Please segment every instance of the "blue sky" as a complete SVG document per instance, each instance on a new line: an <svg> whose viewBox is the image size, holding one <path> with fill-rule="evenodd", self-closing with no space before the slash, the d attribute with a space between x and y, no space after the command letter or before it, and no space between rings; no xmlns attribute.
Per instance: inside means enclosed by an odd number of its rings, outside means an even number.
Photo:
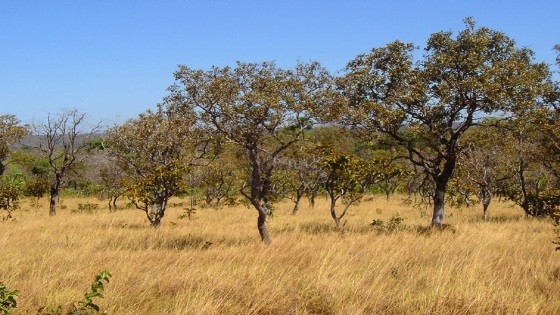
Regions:
<svg viewBox="0 0 560 315"><path fill-rule="evenodd" d="M429 34L443 30L459 31L463 28L462 18L473 15L478 24L502 31L517 41L519 46L527 46L535 51L537 61L554 62L555 54L551 48L560 42L560 1L473 0L467 1L304 1L202 1L55 1L0 0L0 113L14 113L23 121L42 120L48 112L54 113L63 108L75 108L90 115L92 120L103 120L109 124L123 121L153 107L165 95L167 86L173 83L173 73L179 63L206 70L212 65L230 65L237 61L254 61L275 60L280 66L291 67L296 61L318 60L334 73L343 68L347 61L359 54L397 39L423 46Z"/></svg>

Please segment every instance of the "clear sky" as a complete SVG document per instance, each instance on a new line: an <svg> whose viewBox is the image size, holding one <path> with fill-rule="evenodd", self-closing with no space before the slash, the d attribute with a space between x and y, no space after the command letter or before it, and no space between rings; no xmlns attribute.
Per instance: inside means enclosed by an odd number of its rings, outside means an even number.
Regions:
<svg viewBox="0 0 560 315"><path fill-rule="evenodd" d="M527 46L535 51L537 60L553 64L555 55L551 48L560 42L560 0L525 1L511 0L474 0L344 1L268 0L238 1L173 1L119 0L109 1L61 0L19 1L0 0L0 113L14 113L23 121L42 120L48 112L56 112L61 108L75 108L107 123L121 122L153 107L166 93L166 88L173 83L173 73L179 63L205 70L212 65L225 66L240 61L255 61L276 60L279 66L291 67L298 61L318 60L334 73L343 68L347 61L359 54L397 39L423 46L429 34L444 30L463 30L462 18L473 15L478 24L502 31L517 41L519 46Z"/></svg>

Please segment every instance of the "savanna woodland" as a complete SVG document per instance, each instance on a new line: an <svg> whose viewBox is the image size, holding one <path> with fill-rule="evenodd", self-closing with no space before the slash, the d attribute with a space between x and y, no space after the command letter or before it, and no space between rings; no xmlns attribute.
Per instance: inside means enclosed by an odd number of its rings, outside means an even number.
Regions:
<svg viewBox="0 0 560 315"><path fill-rule="evenodd" d="M336 76L317 62L300 62L291 68L281 68L273 62L238 63L234 66L197 69L181 64L174 74L174 83L157 107L119 125L108 127L73 109L50 114L45 120L24 126L16 116L4 112L0 117L0 314L182 314L186 313L291 314L451 314L481 313L560 314L560 233L560 84L554 78L560 66L537 61L530 49L517 46L513 39L500 31L478 26L467 17L463 31L432 33L422 48L398 40L355 56ZM82 294L96 273L91 289Z"/></svg>

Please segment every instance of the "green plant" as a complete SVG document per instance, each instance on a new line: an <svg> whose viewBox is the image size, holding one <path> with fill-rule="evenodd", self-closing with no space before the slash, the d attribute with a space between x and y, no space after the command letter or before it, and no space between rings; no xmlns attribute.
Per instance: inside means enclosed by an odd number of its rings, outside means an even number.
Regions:
<svg viewBox="0 0 560 315"><path fill-rule="evenodd" d="M385 225L383 220L378 219L374 219L370 225L371 227L375 228L380 232L390 232L402 229L402 223L405 219L397 213L390 218L387 225Z"/></svg>
<svg viewBox="0 0 560 315"><path fill-rule="evenodd" d="M80 301L73 307L69 313L73 315L84 314L94 314L99 313L100 307L94 303L93 298L103 298L104 285L103 282L109 283L110 279L112 275L106 270L105 270L94 276L94 281L91 286L91 291L84 293L84 300Z"/></svg>
<svg viewBox="0 0 560 315"><path fill-rule="evenodd" d="M395 229L399 228L404 220L403 216L402 218L398 213L394 215L389 219L389 223L388 225L390 229Z"/></svg>
<svg viewBox="0 0 560 315"><path fill-rule="evenodd" d="M100 308L97 304L94 303L94 298L103 298L104 282L109 283L109 281L112 276L106 269L95 276L90 291L84 292L84 299L74 304L65 314L70 315L84 315L97 314L101 313ZM60 306L48 307L42 307L38 310L37 315L63 315L63 307L59 305Z"/></svg>
<svg viewBox="0 0 560 315"><path fill-rule="evenodd" d="M11 291L2 283L0 283L0 314L5 315L11 314L12 309L17 307L17 302L16 298L17 298L19 293L16 289L15 291Z"/></svg>

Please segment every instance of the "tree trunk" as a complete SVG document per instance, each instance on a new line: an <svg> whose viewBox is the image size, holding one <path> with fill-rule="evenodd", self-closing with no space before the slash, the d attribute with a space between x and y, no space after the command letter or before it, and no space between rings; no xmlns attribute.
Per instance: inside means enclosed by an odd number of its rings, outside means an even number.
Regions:
<svg viewBox="0 0 560 315"><path fill-rule="evenodd" d="M491 202L492 194L488 188L489 187L482 187L481 191L483 208L483 220L486 221L488 220L488 209L489 205Z"/></svg>
<svg viewBox="0 0 560 315"><path fill-rule="evenodd" d="M152 227L156 228L160 226L161 224L161 219L163 218L165 211L165 204L153 204L151 208L151 211L147 211L147 215L148 219L150 222Z"/></svg>
<svg viewBox="0 0 560 315"><path fill-rule="evenodd" d="M520 190L522 198L519 203L519 204L525 212L527 217L530 215L532 216L533 215L530 210L528 198L528 194L526 186L525 176L525 169L524 167L525 163L523 158L519 156L518 161L519 161L519 165L517 171Z"/></svg>
<svg viewBox="0 0 560 315"><path fill-rule="evenodd" d="M55 174L55 180L51 187L50 192L50 203L49 214L51 217L56 215L56 210L59 199L61 180L62 182L62 175L58 174Z"/></svg>
<svg viewBox="0 0 560 315"><path fill-rule="evenodd" d="M266 220L268 212L267 209L262 208L261 206L258 210L259 215L258 218L257 225L261 239L262 240L264 244L270 244L271 240L269 234L266 224Z"/></svg>
<svg viewBox="0 0 560 315"><path fill-rule="evenodd" d="M330 210L331 216L335 222L337 228L342 228L340 219L336 214L336 203L338 198L334 196L331 196L331 201Z"/></svg>
<svg viewBox="0 0 560 315"><path fill-rule="evenodd" d="M152 227L154 228L158 228L161 224L161 217L157 216L153 218L150 221Z"/></svg>
<svg viewBox="0 0 560 315"><path fill-rule="evenodd" d="M300 199L296 199L294 207L292 211L292 215L296 215L299 209Z"/></svg>
<svg viewBox="0 0 560 315"><path fill-rule="evenodd" d="M116 201L117 203L118 196L115 196L113 200L113 206L114 210L118 210L117 209Z"/></svg>
<svg viewBox="0 0 560 315"><path fill-rule="evenodd" d="M52 188L51 187L50 199L50 203L49 214L51 217L56 215L56 211L58 200L59 194L58 189Z"/></svg>
<svg viewBox="0 0 560 315"><path fill-rule="evenodd" d="M436 189L433 198L434 206L432 222L431 223L432 227L441 227L443 223L444 213L445 192L446 188L446 184L443 180L439 179L436 182Z"/></svg>
<svg viewBox="0 0 560 315"><path fill-rule="evenodd" d="M317 195L317 191L315 188L311 193L309 197L310 199L309 198L310 203L310 207L313 208L315 207L315 200Z"/></svg>
<svg viewBox="0 0 560 315"><path fill-rule="evenodd" d="M296 215L299 209L300 202L302 197L303 197L305 187L302 185L300 185L297 190L296 193L296 195L294 203L295 203L292 213L292 215Z"/></svg>

